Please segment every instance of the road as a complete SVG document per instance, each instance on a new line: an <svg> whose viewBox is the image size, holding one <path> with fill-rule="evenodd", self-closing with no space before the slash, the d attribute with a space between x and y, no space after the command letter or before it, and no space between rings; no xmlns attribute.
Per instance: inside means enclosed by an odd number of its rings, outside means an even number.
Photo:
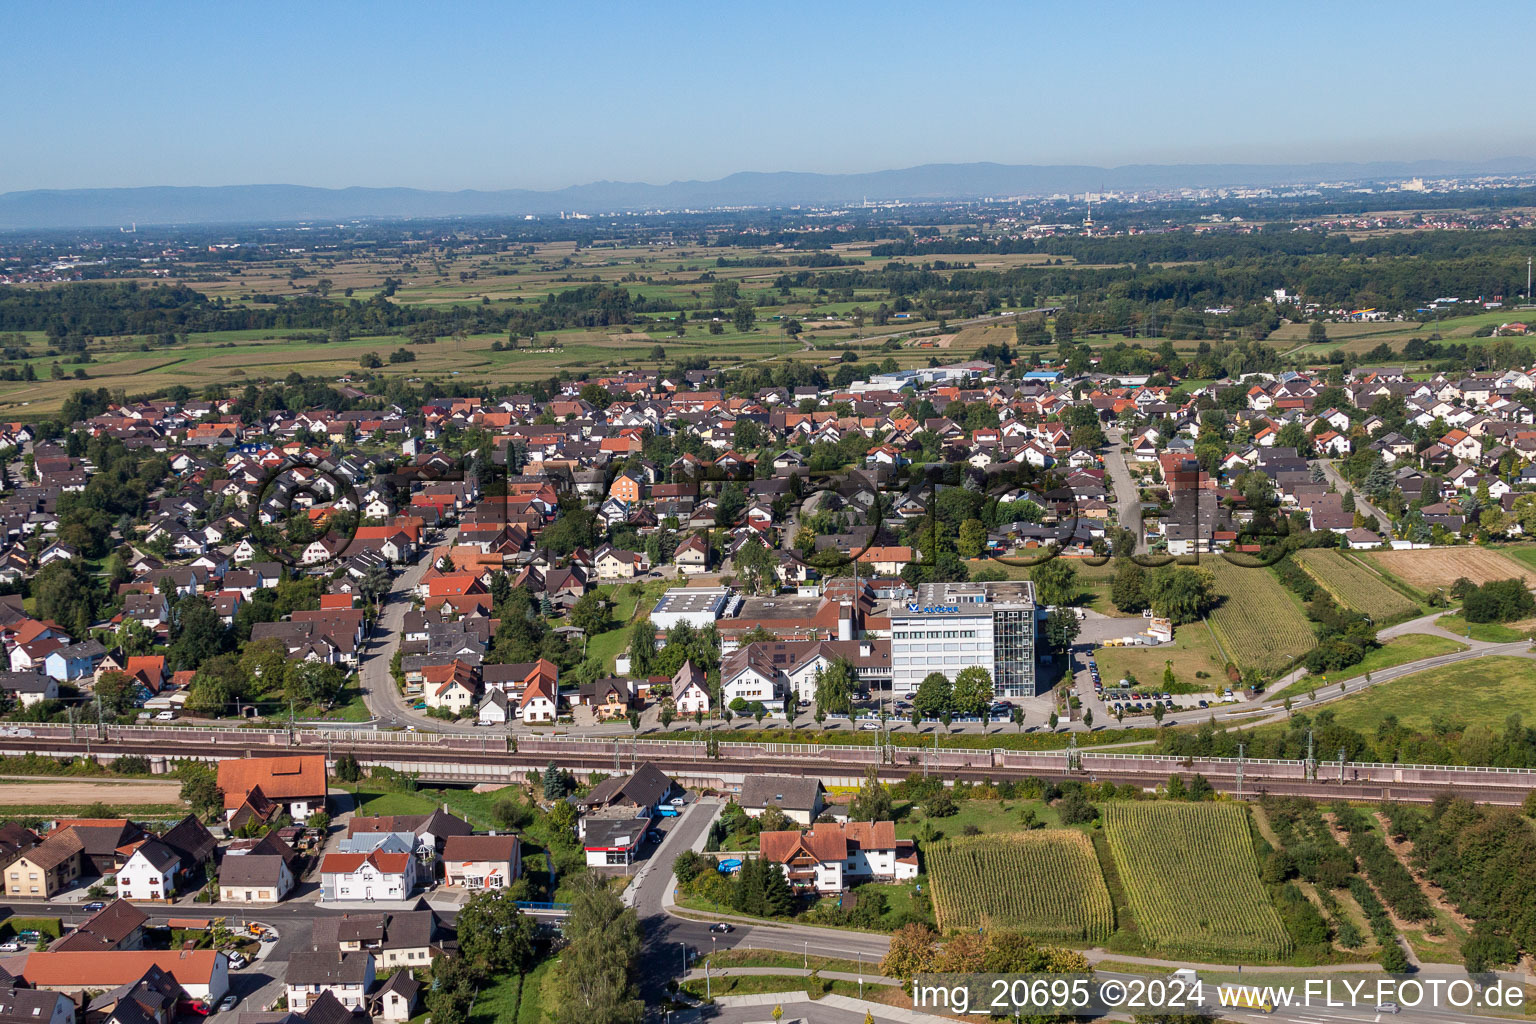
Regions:
<svg viewBox="0 0 1536 1024"><path fill-rule="evenodd" d="M871 974L877 973L874 966L890 947L887 935L784 924L733 923L733 930L725 935L710 931L710 921L688 919L669 911L664 904L668 889L673 885L672 863L683 851L703 845L703 838L719 806L718 802L702 801L691 805L651 858L654 863L634 886L633 902L645 932L641 961L642 996L650 1006L664 998L666 981L678 979L685 972L684 948L690 948L704 955L715 949L741 947L767 949L856 960L861 957L871 964Z"/></svg>
<svg viewBox="0 0 1536 1024"><path fill-rule="evenodd" d="M400 644L404 617L411 608L411 595L430 566L431 548L419 560L396 577L382 608L379 619L360 659L360 681L365 703L376 725L383 728L415 726L418 730L469 735L484 734L487 730L473 725L448 722L414 710L401 692L390 671L391 661ZM451 545L457 531L456 527L445 532L440 544Z"/></svg>
<svg viewBox="0 0 1536 1024"><path fill-rule="evenodd" d="M1345 492L1354 492L1357 510L1365 517L1375 517L1382 530L1389 530L1393 519L1370 502L1365 495L1351 484L1340 474L1331 460L1317 459L1313 464L1321 467L1326 480L1335 486L1341 494Z"/></svg>
<svg viewBox="0 0 1536 1024"><path fill-rule="evenodd" d="M1128 467L1122 447L1124 432L1119 428L1110 428L1105 432L1108 443L1103 450L1104 464L1116 499L1116 518L1121 527L1132 531L1136 537L1136 552L1145 553L1147 549L1143 528L1142 506L1138 487Z"/></svg>

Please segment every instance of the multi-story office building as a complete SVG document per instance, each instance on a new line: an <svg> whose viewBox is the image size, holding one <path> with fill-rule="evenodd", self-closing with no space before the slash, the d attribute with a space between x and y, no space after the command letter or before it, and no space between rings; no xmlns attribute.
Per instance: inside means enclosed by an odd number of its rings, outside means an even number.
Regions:
<svg viewBox="0 0 1536 1024"><path fill-rule="evenodd" d="M927 675L937 670L952 679L965 667L983 666L994 679L994 693L1000 697L1024 697L1036 695L1036 606L1033 583L1028 581L975 583L937 583L921 585L914 601L894 606L891 615L891 649L892 693L910 696Z"/></svg>

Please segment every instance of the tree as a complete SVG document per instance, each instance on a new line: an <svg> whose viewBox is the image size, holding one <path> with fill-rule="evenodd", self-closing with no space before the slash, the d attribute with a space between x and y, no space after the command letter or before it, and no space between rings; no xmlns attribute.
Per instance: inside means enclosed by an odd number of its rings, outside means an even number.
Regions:
<svg viewBox="0 0 1536 1024"><path fill-rule="evenodd" d="M930 973L934 968L937 960L936 945L938 936L928 925L920 923L909 923L892 934L888 951L880 963L881 974L907 981L919 974Z"/></svg>
<svg viewBox="0 0 1536 1024"><path fill-rule="evenodd" d="M362 777L362 770L355 756L349 752L344 752L337 759L334 773L338 781L351 783L359 781Z"/></svg>
<svg viewBox="0 0 1536 1024"><path fill-rule="evenodd" d="M1159 701L1153 703L1152 713L1155 721L1160 725L1165 715L1165 705Z"/></svg>
<svg viewBox="0 0 1536 1024"><path fill-rule="evenodd" d="M849 806L850 820L865 821L891 820L893 813L892 799L889 791L885 785L879 781L875 768L871 765L866 771L865 780Z"/></svg>
<svg viewBox="0 0 1536 1024"><path fill-rule="evenodd" d="M1077 596L1077 569L1065 560L1056 558L1034 568L1031 572L1031 578L1035 584L1037 602L1049 606L1071 604Z"/></svg>
<svg viewBox="0 0 1536 1024"><path fill-rule="evenodd" d="M1111 589L1111 600L1117 609L1123 612L1133 613L1142 611L1147 605L1145 590L1146 569L1129 558L1117 559L1115 572Z"/></svg>
<svg viewBox="0 0 1536 1024"><path fill-rule="evenodd" d="M563 799L567 791L561 771L554 762L550 761L547 765L542 782L543 795L545 800L553 802Z"/></svg>
<svg viewBox="0 0 1536 1024"><path fill-rule="evenodd" d="M635 622L631 629L628 651L630 659L630 672L633 676L643 678L649 675L657 652L655 636L656 627L647 616Z"/></svg>
<svg viewBox="0 0 1536 1024"><path fill-rule="evenodd" d="M763 543L755 539L748 539L732 558L739 583L751 594L755 595L776 589L777 579L777 563L775 557Z"/></svg>
<svg viewBox="0 0 1536 1024"><path fill-rule="evenodd" d="M586 633L589 637L606 631L610 621L609 615L610 609L607 600L596 590L591 590L582 595L571 608L570 621L572 625Z"/></svg>
<svg viewBox="0 0 1536 1024"><path fill-rule="evenodd" d="M1160 616L1170 618L1175 625L1193 621L1203 616L1214 604L1216 599L1215 578L1211 570L1202 567L1184 566L1163 566L1147 574L1146 593L1151 609Z"/></svg>
<svg viewBox="0 0 1536 1024"><path fill-rule="evenodd" d="M852 712L852 697L855 686L855 677L852 665L844 658L836 657L817 675L815 691L815 705L817 713L824 716L830 714L848 714Z"/></svg>
<svg viewBox="0 0 1536 1024"><path fill-rule="evenodd" d="M534 938L537 929L532 919L522 913L513 900L494 888L475 894L460 909L457 924L460 952L478 976L488 977L494 974L525 971L535 960Z"/></svg>
<svg viewBox="0 0 1536 1024"><path fill-rule="evenodd" d="M935 671L927 675L920 683L913 697L913 710L930 719L938 718L952 707L953 691L951 682L943 673Z"/></svg>
<svg viewBox="0 0 1536 1024"><path fill-rule="evenodd" d="M1321 319L1311 321L1308 332L1308 341L1313 344L1326 342L1328 339L1326 325Z"/></svg>
<svg viewBox="0 0 1536 1024"><path fill-rule="evenodd" d="M620 898L601 880L590 874L577 876L571 885L574 891L563 931L568 943L553 971L552 983L555 987L554 1018L557 1024L639 1024L644 1008L635 991L634 970L641 943L639 924L634 910L625 908Z"/></svg>
<svg viewBox="0 0 1536 1024"><path fill-rule="evenodd" d="M756 320L755 310L750 303L741 302L736 305L732 315L733 326L738 333L745 333L752 330Z"/></svg>
<svg viewBox="0 0 1536 1024"><path fill-rule="evenodd" d="M203 763L189 763L182 766L183 780L179 795L181 800L189 805L192 813L203 819L208 819L223 812L223 793L218 786L213 770Z"/></svg>
<svg viewBox="0 0 1536 1024"><path fill-rule="evenodd" d="M138 687L137 680L120 671L109 671L102 674L95 684L94 690L103 720L113 719L122 715L133 705L133 699Z"/></svg>
<svg viewBox="0 0 1536 1024"><path fill-rule="evenodd" d="M1081 624L1073 611L1062 608L1056 608L1048 614L1044 626L1045 640L1054 651L1067 651L1074 644L1081 630Z"/></svg>
<svg viewBox="0 0 1536 1024"><path fill-rule="evenodd" d="M951 706L956 713L963 716L977 716L990 706L994 693L993 681L986 669L979 666L970 666L958 672L951 690Z"/></svg>
<svg viewBox="0 0 1536 1024"><path fill-rule="evenodd" d="M979 558L984 551L987 538L986 526L981 520L972 518L963 521L959 528L956 549L961 557L971 559Z"/></svg>
<svg viewBox="0 0 1536 1024"><path fill-rule="evenodd" d="M663 699L659 711L659 720L664 730L668 729L672 723L676 718L675 702L669 697Z"/></svg>
<svg viewBox="0 0 1536 1024"><path fill-rule="evenodd" d="M1023 707L1019 706L1014 706L1011 717L1017 729L1022 732L1026 719L1026 713Z"/></svg>

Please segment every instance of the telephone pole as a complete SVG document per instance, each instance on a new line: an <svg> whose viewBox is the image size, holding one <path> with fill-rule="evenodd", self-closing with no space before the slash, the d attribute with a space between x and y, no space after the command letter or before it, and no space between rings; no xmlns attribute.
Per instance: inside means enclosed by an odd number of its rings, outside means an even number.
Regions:
<svg viewBox="0 0 1536 1024"><path fill-rule="evenodd" d="M1245 759L1245 744L1239 742L1238 747L1238 761L1236 771L1236 781L1237 793L1240 798L1243 794L1244 773Z"/></svg>

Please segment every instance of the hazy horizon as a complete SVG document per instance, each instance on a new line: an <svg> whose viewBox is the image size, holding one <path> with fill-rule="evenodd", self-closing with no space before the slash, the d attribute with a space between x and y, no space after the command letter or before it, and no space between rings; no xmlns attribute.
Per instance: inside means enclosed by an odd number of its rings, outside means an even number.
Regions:
<svg viewBox="0 0 1536 1024"><path fill-rule="evenodd" d="M1424 73L1426 26L1445 22L1443 6L1399 4L1390 15L1312 2L1265 9L1182 0L1152 7L1081 3L1066 10L963 2L937 9L914 4L782 5L768 10L693 3L662 8L456 6L436 10L396 2L363 7L280 4L239 7L170 2L147 9L65 1L13 9L1 50L14 70L10 137L19 141L0 169L0 192L51 189L289 183L322 188L405 187L439 191L521 189L545 191L604 181L658 184L715 180L739 172L865 173L933 164L1076 165L1288 164L1436 160L1470 163L1536 152L1536 128L1511 123L1475 77ZM1454 20L1469 25L1514 24L1521 7L1485 1L1459 7Z"/></svg>

